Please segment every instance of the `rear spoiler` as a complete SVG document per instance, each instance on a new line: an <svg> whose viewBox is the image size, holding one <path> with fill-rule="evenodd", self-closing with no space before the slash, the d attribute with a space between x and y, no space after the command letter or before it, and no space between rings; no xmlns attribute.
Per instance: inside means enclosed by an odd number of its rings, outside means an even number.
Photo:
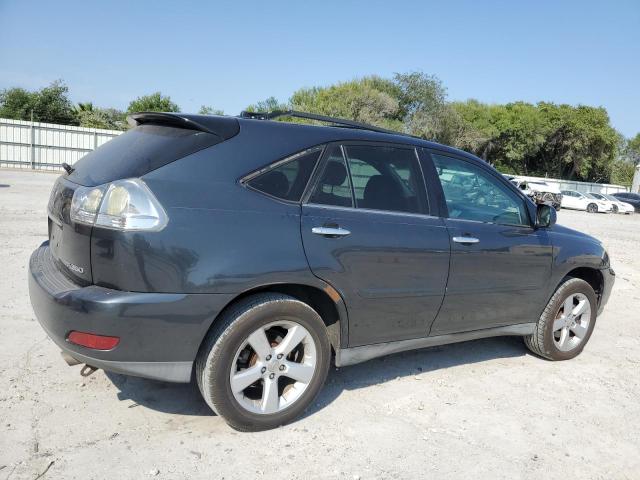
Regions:
<svg viewBox="0 0 640 480"><path fill-rule="evenodd" d="M235 117L211 115L201 115L163 112L143 112L130 115L126 119L131 126L136 126L144 124L150 124L172 126L178 128L200 131L215 135L225 140L229 139L238 134L240 129L238 120Z"/></svg>

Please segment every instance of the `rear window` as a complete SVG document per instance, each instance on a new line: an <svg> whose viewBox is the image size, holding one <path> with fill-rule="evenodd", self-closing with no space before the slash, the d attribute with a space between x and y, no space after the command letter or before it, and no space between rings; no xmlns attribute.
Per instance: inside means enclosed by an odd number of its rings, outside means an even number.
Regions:
<svg viewBox="0 0 640 480"><path fill-rule="evenodd" d="M296 202L300 200L308 182L322 151L322 148L317 148L300 153L277 163L266 171L253 178L249 179L246 183L252 188L268 195L284 200Z"/></svg>
<svg viewBox="0 0 640 480"><path fill-rule="evenodd" d="M71 181L83 185L92 186L110 182L117 179L139 177L178 159L221 142L222 138L216 135L200 131L161 125L143 124L132 129L108 142L79 160L74 166L74 172L67 178Z"/></svg>

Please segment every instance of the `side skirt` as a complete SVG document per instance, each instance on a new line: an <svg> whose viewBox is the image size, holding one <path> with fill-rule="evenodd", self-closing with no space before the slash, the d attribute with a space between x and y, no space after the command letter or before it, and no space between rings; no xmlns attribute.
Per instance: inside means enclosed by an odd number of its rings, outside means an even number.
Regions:
<svg viewBox="0 0 640 480"><path fill-rule="evenodd" d="M520 324L458 333L413 339L369 345L340 349L336 351L335 360L335 365L339 367L357 364L379 357L395 353L429 347L461 342L497 336L524 336L531 335L534 331L535 323Z"/></svg>

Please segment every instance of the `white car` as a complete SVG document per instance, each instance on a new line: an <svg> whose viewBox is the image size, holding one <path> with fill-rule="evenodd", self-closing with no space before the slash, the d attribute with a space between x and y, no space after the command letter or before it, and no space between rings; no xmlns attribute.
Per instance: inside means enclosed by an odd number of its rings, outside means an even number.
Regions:
<svg viewBox="0 0 640 480"><path fill-rule="evenodd" d="M607 213L612 211L612 204L595 198L589 198L586 194L573 190L562 190L562 198L561 207L569 209L581 210L593 213L601 212L602 213Z"/></svg>
<svg viewBox="0 0 640 480"><path fill-rule="evenodd" d="M610 202L612 206L613 213L630 214L635 212L634 207L630 204L622 201L611 195L599 193L591 192L591 195L597 199Z"/></svg>

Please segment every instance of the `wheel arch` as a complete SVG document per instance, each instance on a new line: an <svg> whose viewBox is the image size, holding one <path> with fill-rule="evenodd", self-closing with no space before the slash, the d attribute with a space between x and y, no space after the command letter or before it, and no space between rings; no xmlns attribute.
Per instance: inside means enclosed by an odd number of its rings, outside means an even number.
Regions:
<svg viewBox="0 0 640 480"><path fill-rule="evenodd" d="M572 278L578 278L587 282L593 289L598 300L598 304L599 306L602 295L604 286L604 278L600 270L592 267L578 267L568 272L558 285L555 290L565 281L567 277Z"/></svg>
<svg viewBox="0 0 640 480"><path fill-rule="evenodd" d="M320 281L317 285L313 285L297 283L276 283L262 285L247 289L231 299L212 321L201 342L205 340L208 332L228 309L243 299L261 293L279 293L291 296L311 306L321 317L327 329L327 333L332 347L335 350L346 347L348 329L347 312L342 296L330 285Z"/></svg>

